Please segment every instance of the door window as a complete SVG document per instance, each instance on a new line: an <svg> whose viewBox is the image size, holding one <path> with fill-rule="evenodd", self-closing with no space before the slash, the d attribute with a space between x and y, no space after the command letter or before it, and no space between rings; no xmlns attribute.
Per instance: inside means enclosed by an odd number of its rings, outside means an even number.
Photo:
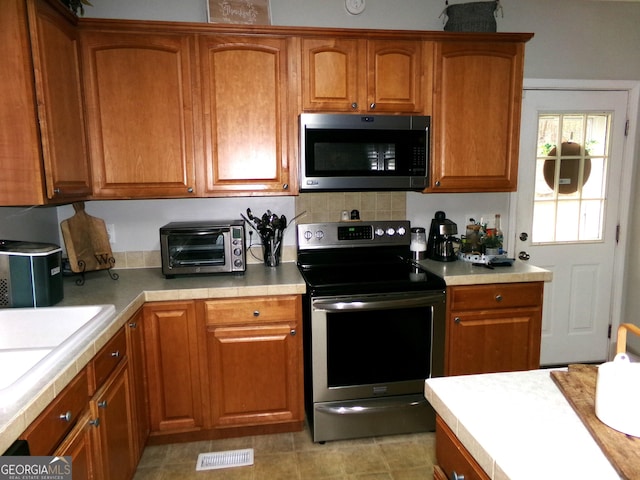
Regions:
<svg viewBox="0 0 640 480"><path fill-rule="evenodd" d="M538 118L535 189L533 212L532 244L591 242L603 241L604 216L606 197L606 178L609 156L609 137L611 121L611 113L594 112L590 113L539 113Z"/></svg>

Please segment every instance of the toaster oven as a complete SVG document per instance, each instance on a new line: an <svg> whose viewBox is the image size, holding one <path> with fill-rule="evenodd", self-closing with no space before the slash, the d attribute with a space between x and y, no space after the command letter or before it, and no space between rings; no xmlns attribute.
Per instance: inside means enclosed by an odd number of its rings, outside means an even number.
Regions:
<svg viewBox="0 0 640 480"><path fill-rule="evenodd" d="M211 274L222 273L244 273L246 269L245 248L245 232L243 219L229 221L207 221L173 222L160 228L160 240L162 264L162 272L166 278L172 278L176 275Z"/></svg>

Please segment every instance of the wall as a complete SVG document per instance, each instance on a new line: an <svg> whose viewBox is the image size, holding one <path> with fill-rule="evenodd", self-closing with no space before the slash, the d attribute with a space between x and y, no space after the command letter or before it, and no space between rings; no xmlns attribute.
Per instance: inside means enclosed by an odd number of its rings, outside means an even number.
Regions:
<svg viewBox="0 0 640 480"><path fill-rule="evenodd" d="M525 78L608 79L640 80L640 3L586 0L502 0L504 17L498 17L498 31L519 31L534 32L535 36L527 45L525 64ZM157 228L166 221L182 218L210 218L235 217L250 206L255 213L269 209L292 218L296 209L296 199L290 198L266 198L88 202L87 211L115 225L116 233L115 251L158 249ZM271 0L272 23L278 25L318 26L356 28L441 30L444 0L368 0L365 12L358 16L351 16L344 10L344 0ZM463 226L470 215L503 214L503 225L508 225L509 196L505 194L424 195L411 193L406 195L406 215L414 224L427 226L436 210L444 210L452 220ZM85 7L86 17L117 18L206 22L206 0L90 0L94 7ZM55 209L36 209L32 211L0 207L0 237L14 238L18 235L40 239L55 237L58 222L74 213L70 206ZM634 267L630 269L629 277L635 285L640 285L640 258L634 258ZM640 234L640 213L635 212L633 230L636 239ZM285 237L285 244L295 245L292 228ZM305 198L298 200L298 208L305 204Z"/></svg>

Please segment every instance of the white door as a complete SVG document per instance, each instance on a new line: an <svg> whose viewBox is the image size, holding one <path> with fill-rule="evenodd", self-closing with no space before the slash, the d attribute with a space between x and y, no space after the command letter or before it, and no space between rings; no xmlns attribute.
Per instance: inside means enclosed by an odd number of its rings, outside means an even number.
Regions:
<svg viewBox="0 0 640 480"><path fill-rule="evenodd" d="M521 130L519 180L515 211L514 255L553 272L553 281L545 283L542 331L541 365L549 365L606 361L608 356L614 271L620 202L628 202L628 198L620 198L627 111L628 93L624 91L525 90Z"/></svg>

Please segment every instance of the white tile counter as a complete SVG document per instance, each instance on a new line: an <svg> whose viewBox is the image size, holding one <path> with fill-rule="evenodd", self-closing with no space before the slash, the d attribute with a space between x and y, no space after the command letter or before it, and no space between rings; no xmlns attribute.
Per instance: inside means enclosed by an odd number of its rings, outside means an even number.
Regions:
<svg viewBox="0 0 640 480"><path fill-rule="evenodd" d="M584 425L553 381L548 370L526 371L436 378L427 380L425 386L425 397L492 480L532 480L573 478L588 480L607 480L620 478Z"/></svg>
<svg viewBox="0 0 640 480"><path fill-rule="evenodd" d="M484 284L491 283L510 283L521 282L548 281L552 281L552 272L548 270L534 266L524 261L516 260L512 266L500 267L495 267L491 270L483 266L473 266L472 263L459 260L448 262L441 262L427 259L419 261L420 265L428 270L444 279L447 286Z"/></svg>

